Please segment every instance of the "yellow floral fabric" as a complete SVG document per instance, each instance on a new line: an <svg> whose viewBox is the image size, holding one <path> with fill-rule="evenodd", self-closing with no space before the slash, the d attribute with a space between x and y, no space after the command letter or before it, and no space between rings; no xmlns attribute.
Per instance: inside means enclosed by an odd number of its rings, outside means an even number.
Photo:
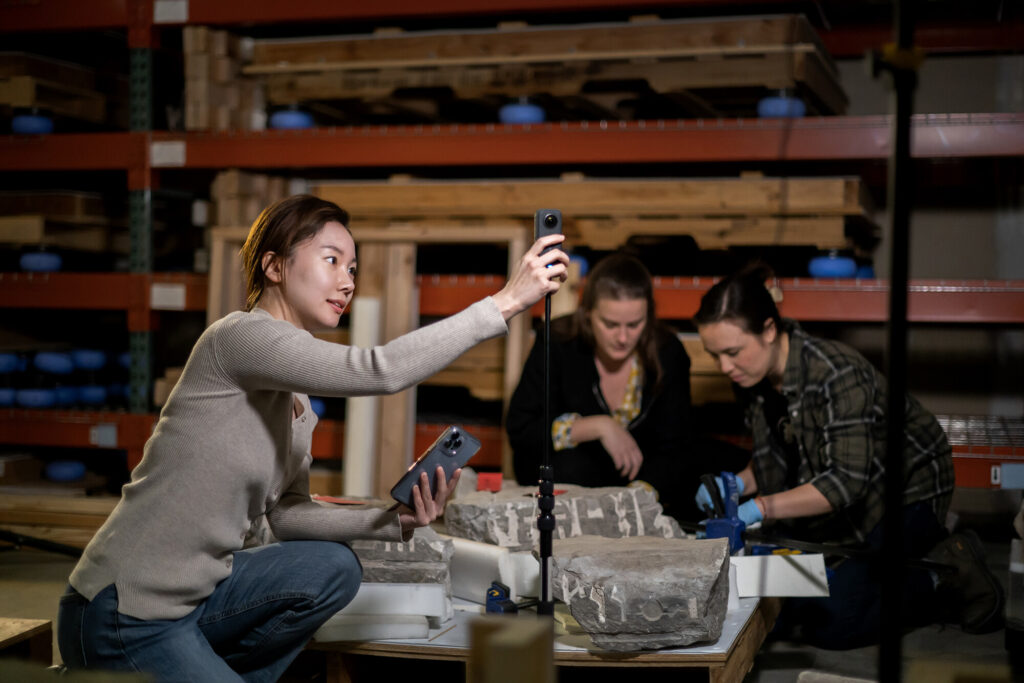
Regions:
<svg viewBox="0 0 1024 683"><path fill-rule="evenodd" d="M611 416L615 419L625 428L639 415L642 399L642 370L638 355L634 354L631 358L631 365L625 393L621 406L611 412ZM572 448L577 445L573 440L571 435L573 424L581 415L577 413L566 413L553 420L551 431L554 451L558 451Z"/></svg>

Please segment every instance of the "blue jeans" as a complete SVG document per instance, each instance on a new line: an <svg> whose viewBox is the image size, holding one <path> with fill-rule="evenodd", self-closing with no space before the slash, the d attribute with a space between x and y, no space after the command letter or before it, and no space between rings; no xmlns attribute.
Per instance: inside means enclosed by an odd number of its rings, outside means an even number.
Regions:
<svg viewBox="0 0 1024 683"><path fill-rule="evenodd" d="M878 642L881 625L881 563L863 558L849 558L837 565L829 579L830 596L821 598L786 598L770 638L795 639L823 649L842 650L867 646ZM940 613L933 580L928 570L918 567L907 567L903 578L901 614L904 628L918 627L935 621ZM927 503L918 503L903 508L903 536L905 556L909 560L922 558L948 535ZM879 551L882 544L882 523L867 536L865 545L868 550Z"/></svg>
<svg viewBox="0 0 1024 683"><path fill-rule="evenodd" d="M277 681L315 632L331 616L351 601L360 586L363 568L348 545L319 541L290 541L235 552L231 575L216 586L212 594L189 615L176 620L141 620L119 613L116 586L111 584L89 601L70 587L61 600L58 615L58 646L65 665L70 669L128 670L149 673L160 683L193 683L235 681Z"/></svg>

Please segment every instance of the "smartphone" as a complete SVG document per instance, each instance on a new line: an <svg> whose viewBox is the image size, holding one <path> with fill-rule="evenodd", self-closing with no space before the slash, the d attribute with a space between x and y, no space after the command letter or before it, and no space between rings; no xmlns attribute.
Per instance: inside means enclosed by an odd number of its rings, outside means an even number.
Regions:
<svg viewBox="0 0 1024 683"><path fill-rule="evenodd" d="M562 215L560 211L555 209L542 209L535 212L534 231L534 237L535 241L544 236L563 233L563 226ZM557 247L547 247L541 253L543 254Z"/></svg>
<svg viewBox="0 0 1024 683"><path fill-rule="evenodd" d="M399 481L391 490L391 496L400 503L413 509L412 488L419 483L421 473L427 471L431 494L436 490L436 470L439 465L443 468L446 480L450 479L455 470L465 465L481 447L480 441L457 425L449 425L435 441L409 468Z"/></svg>

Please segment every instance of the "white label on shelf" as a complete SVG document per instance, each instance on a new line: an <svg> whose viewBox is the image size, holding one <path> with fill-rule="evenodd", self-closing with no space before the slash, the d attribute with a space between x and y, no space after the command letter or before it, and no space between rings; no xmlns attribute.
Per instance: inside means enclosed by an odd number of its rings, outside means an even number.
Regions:
<svg viewBox="0 0 1024 683"><path fill-rule="evenodd" d="M117 424L103 423L90 426L89 437L89 444L101 448L117 448Z"/></svg>
<svg viewBox="0 0 1024 683"><path fill-rule="evenodd" d="M180 167L185 165L186 155L186 146L184 141L178 140L171 141L153 141L150 146L150 162L152 167Z"/></svg>
<svg viewBox="0 0 1024 683"><path fill-rule="evenodd" d="M187 23L188 19L189 4L187 0L155 0L153 21L155 24L168 23Z"/></svg>
<svg viewBox="0 0 1024 683"><path fill-rule="evenodd" d="M179 283L152 283L150 294L150 308L154 310L184 310L186 298L186 285Z"/></svg>
<svg viewBox="0 0 1024 683"><path fill-rule="evenodd" d="M1001 465L992 465L990 471L990 481L992 485L997 486L1001 484Z"/></svg>

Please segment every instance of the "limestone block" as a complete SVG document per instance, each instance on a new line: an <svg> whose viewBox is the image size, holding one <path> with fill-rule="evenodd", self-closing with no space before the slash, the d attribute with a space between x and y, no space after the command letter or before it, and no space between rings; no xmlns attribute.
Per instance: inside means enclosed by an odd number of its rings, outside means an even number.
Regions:
<svg viewBox="0 0 1024 683"><path fill-rule="evenodd" d="M554 541L552 563L552 595L567 604L572 615L597 646L616 652L679 647L720 638L727 609L729 554L726 538L705 540L649 537L621 538L611 543L604 537L583 536Z"/></svg>
<svg viewBox="0 0 1024 683"><path fill-rule="evenodd" d="M674 519L664 515L653 491L640 487L615 487L591 488L557 483L555 489L565 491L555 496L553 539L563 539L587 534L606 537L653 536L668 538L684 538L685 534ZM504 486L500 492L478 491L449 501L444 517L447 532L451 535L510 548L514 551L532 549L539 539L536 521L538 510L534 487Z"/></svg>

